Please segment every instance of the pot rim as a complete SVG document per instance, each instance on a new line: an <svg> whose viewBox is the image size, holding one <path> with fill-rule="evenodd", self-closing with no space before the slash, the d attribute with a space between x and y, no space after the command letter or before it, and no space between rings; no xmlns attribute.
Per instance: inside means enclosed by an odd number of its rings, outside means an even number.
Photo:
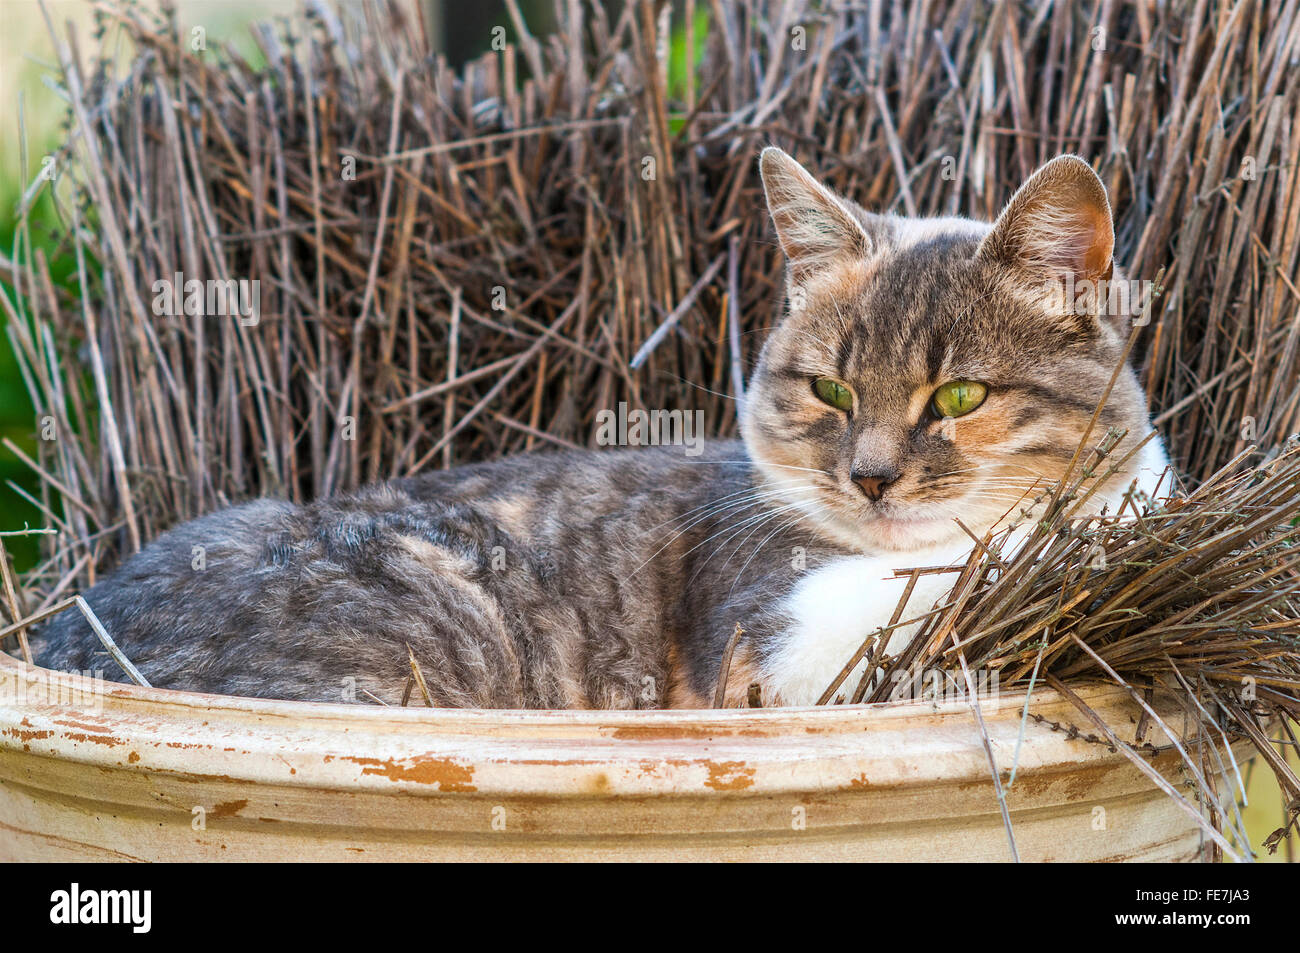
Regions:
<svg viewBox="0 0 1300 953"><path fill-rule="evenodd" d="M280 717L362 720L380 722L391 719L424 726L443 725L450 729L488 723L547 726L562 724L623 727L651 720L686 727L747 722L775 728L792 718L825 720L827 729L846 716L856 719L865 713L883 719L924 715L948 715L971 712L968 695L937 702L921 699L902 699L871 703L751 708L645 709L524 709L430 708L423 705L393 706L339 702L316 702L229 695L139 685L42 668L0 650L0 691L13 679L44 679L53 686L81 696L93 695L96 685L102 685L104 697L128 706ZM1091 680L1070 686L1079 699L1105 704L1132 697L1130 691L1122 686ZM1031 693L1027 687L979 695L981 713L998 713L1010 707L1021 708ZM1032 696L1041 700L1066 701L1058 692L1041 682L1033 687Z"/></svg>
<svg viewBox="0 0 1300 953"><path fill-rule="evenodd" d="M169 777L228 791L227 800L242 800L250 791L295 791L328 800L339 793L394 795L592 799L662 797L749 798L755 795L818 797L849 791L942 788L960 800L993 796L988 755L968 698L942 702L912 701L798 708L604 711L434 709L234 697L116 683L39 668L0 653L0 781L31 779L31 769L60 776L51 791L82 792L104 778ZM980 696L980 708L999 770L1005 775L1015 759L1020 775L1051 783L1082 770L1137 772L1119 752L1076 736L1091 729L1073 704L1046 686L1034 686L1032 711L1050 721L1046 727L1024 718L1026 690ZM1136 724L1140 711L1123 688L1096 684L1075 686L1075 693L1114 727ZM25 678L51 694L31 703L15 693ZM1080 732L1049 730L1052 721L1076 724ZM71 703L64 700L71 691L93 693Z"/></svg>

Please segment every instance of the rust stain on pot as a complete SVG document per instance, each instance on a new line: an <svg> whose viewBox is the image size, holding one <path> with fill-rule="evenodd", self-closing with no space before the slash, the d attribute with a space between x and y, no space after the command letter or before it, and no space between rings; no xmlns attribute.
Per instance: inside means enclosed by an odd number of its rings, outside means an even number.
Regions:
<svg viewBox="0 0 1300 953"><path fill-rule="evenodd" d="M647 775L654 776L659 775L664 769L688 765L692 762L681 759L670 759L666 758L661 760L645 759L638 762L639 773L643 776Z"/></svg>
<svg viewBox="0 0 1300 953"><path fill-rule="evenodd" d="M19 728L13 728L4 732L4 734L17 740L25 743L36 740L43 740L53 735L54 731L39 729L23 730ZM23 724L28 724L25 718Z"/></svg>
<svg viewBox="0 0 1300 953"><path fill-rule="evenodd" d="M51 730L37 729L33 728L28 717L24 716L20 722L21 727L10 729L2 733L7 736L12 737L23 744L23 750L30 752L30 742L47 739L55 733ZM26 728L31 730L22 730Z"/></svg>
<svg viewBox="0 0 1300 953"><path fill-rule="evenodd" d="M726 761L722 762L710 762L708 766L709 776L705 783L707 787L720 791L742 790L753 785L753 777L756 771L741 761Z"/></svg>
<svg viewBox="0 0 1300 953"><path fill-rule="evenodd" d="M57 724L71 728L79 729L83 731L98 734L110 734L112 730L101 723L85 722L72 719L51 719Z"/></svg>
<svg viewBox="0 0 1300 953"><path fill-rule="evenodd" d="M393 781L410 781L421 784L432 784L437 786L437 790L447 792L472 792L478 789L471 783L473 776L473 768L445 758L416 759L410 764L399 763L392 759L385 761L373 758L348 757L344 758L362 766L362 773L384 776Z"/></svg>
<svg viewBox="0 0 1300 953"><path fill-rule="evenodd" d="M661 760L642 760L639 765L641 775L662 776L665 769L688 768L704 765L707 769L707 777L704 782L705 787L718 791L738 791L753 786L756 770L742 761L716 761L665 758Z"/></svg>
<svg viewBox="0 0 1300 953"><path fill-rule="evenodd" d="M866 774L864 773L851 779L847 789L863 789L871 787L871 783Z"/></svg>
<svg viewBox="0 0 1300 953"><path fill-rule="evenodd" d="M248 779L229 775L212 773L190 772L176 770L165 772L170 776L207 781L213 781L228 782L238 784L243 784L247 783Z"/></svg>
<svg viewBox="0 0 1300 953"><path fill-rule="evenodd" d="M1050 773L1030 772L1017 775L1015 785L1007 794L1036 801L1046 801L1050 798L1050 803L1063 803L1078 802L1091 796L1100 784L1107 779L1117 770L1121 771L1131 767L1126 762L1119 764L1075 765L1072 771L1064 772L1055 771ZM963 793L993 789L990 777L977 780L964 782L957 787ZM1008 771L1002 773L1003 785L1008 781Z"/></svg>
<svg viewBox="0 0 1300 953"><path fill-rule="evenodd" d="M247 799L238 800L220 803L216 805L208 812L208 816L212 818L220 818L233 816L238 814L248 803Z"/></svg>
<svg viewBox="0 0 1300 953"><path fill-rule="evenodd" d="M68 732L62 736L71 740L108 746L114 746L125 743L118 739L112 736L108 736Z"/></svg>
<svg viewBox="0 0 1300 953"><path fill-rule="evenodd" d="M61 735L69 740L110 746L114 746L126 743L113 735L110 729L101 724L84 722L71 719L53 719L53 723L67 728L80 729L76 731L65 731Z"/></svg>

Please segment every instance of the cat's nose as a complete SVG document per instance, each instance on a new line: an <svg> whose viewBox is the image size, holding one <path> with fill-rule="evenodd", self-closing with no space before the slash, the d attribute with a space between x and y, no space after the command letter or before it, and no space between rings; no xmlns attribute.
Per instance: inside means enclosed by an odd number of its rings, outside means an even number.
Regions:
<svg viewBox="0 0 1300 953"><path fill-rule="evenodd" d="M895 470L866 472L854 470L851 474L852 481L860 487L867 497L873 501L878 501L883 497L885 490L897 480L899 475Z"/></svg>

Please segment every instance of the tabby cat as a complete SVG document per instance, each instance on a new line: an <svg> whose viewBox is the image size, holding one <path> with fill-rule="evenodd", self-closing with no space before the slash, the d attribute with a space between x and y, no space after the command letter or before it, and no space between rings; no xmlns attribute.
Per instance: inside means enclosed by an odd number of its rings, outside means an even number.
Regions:
<svg viewBox="0 0 1300 953"><path fill-rule="evenodd" d="M435 706L499 708L690 708L711 706L725 645L738 625L743 629L730 669L725 703L741 706L755 683L765 705L812 705L867 635L889 621L903 586L894 569L963 562L975 534L1003 525L1064 472L1121 356L1130 317L1108 314L1100 299L1082 310L1051 290L1061 282L1113 279L1113 226L1105 188L1086 162L1071 155L1050 160L1022 185L995 223L871 214L827 189L786 153L768 147L759 162L767 203L788 264L787 311L766 341L742 405L742 441L716 442L695 456L673 447L529 455L401 479L302 505L264 498L202 517L160 536L85 595L119 647L155 686L247 696L401 704L416 660ZM44 666L122 675L76 610L56 616L39 638ZM1125 367L1099 416L1098 427L1127 430L1115 459L1152 430L1136 374ZM1089 505L1114 511L1131 480L1153 495L1169 462L1154 437ZM925 612L951 585L953 576L929 575L914 590L906 617ZM892 636L891 652L906 642L907 628Z"/></svg>

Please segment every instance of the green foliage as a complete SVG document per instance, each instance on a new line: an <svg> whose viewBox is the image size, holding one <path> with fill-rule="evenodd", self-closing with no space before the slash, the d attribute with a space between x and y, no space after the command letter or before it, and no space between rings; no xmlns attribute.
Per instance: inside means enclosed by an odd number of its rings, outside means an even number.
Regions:
<svg viewBox="0 0 1300 953"><path fill-rule="evenodd" d="M690 64L694 64L697 81L699 76L699 64L703 57L708 35L709 17L705 9L697 8L694 23L694 55L688 64L687 33L684 24L674 29L671 37L668 70L668 93L671 98L677 100L685 100ZM685 116L670 118L669 125L670 132L675 136L685 122Z"/></svg>
<svg viewBox="0 0 1300 953"><path fill-rule="evenodd" d="M0 337L0 438L7 438L33 459L37 456L38 423L7 333ZM8 531L45 526L48 521L40 511L15 490L15 486L33 496L38 496L38 481L34 473L12 452L0 445L0 530ZM31 241L35 249L40 249L51 263L52 277L57 287L70 286L75 269L52 236L57 217L47 192L38 199L29 218ZM23 190L23 184L15 180L0 181L0 208L6 211L0 222L0 247L6 257L14 257L18 223L13 214ZM35 536L5 537L5 544L20 572L34 565L37 558L38 546ZM11 283L0 278L0 287L11 302L17 302L17 292Z"/></svg>

